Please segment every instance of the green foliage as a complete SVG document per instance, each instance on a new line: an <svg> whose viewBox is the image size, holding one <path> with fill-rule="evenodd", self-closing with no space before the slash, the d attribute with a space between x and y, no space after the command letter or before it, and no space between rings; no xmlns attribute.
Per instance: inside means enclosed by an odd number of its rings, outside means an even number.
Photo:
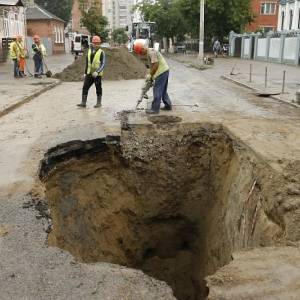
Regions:
<svg viewBox="0 0 300 300"><path fill-rule="evenodd" d="M154 21L158 27L158 35L161 37L175 37L179 38L186 34L188 34L194 37L198 37L199 33L199 0L159 0L155 1L149 0L143 0L136 6L141 12L145 20ZM245 27L245 25L252 21L253 17L251 6L251 0L205 0L205 33L206 37L218 36L222 39L226 35L232 30L239 32Z"/></svg>
<svg viewBox="0 0 300 300"><path fill-rule="evenodd" d="M60 18L66 22L66 24L68 23L70 19L73 2L73 0L35 0L35 3L39 5L47 10L56 16Z"/></svg>
<svg viewBox="0 0 300 300"><path fill-rule="evenodd" d="M186 23L180 11L177 1L167 0L159 0L155 1L149 0L142 0L137 6L146 21L151 21L156 22L157 28L157 35L160 37L181 37L185 34L186 30Z"/></svg>
<svg viewBox="0 0 300 300"><path fill-rule="evenodd" d="M128 41L128 37L126 33L124 28L116 28L118 29L113 30L112 35L112 39L115 43L120 44L124 44Z"/></svg>
<svg viewBox="0 0 300 300"><path fill-rule="evenodd" d="M80 0L80 5L82 17L81 16L81 21L82 25L86 27L91 34L92 35L99 35L102 39L103 40L107 39L108 35L108 30L107 28L108 22L107 18L101 15L100 4L99 0L94 0L92 5L87 9L84 8L87 7L87 0Z"/></svg>

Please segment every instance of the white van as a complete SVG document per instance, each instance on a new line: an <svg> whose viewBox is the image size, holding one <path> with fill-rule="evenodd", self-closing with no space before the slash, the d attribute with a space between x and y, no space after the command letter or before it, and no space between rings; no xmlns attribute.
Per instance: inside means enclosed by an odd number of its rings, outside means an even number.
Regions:
<svg viewBox="0 0 300 300"><path fill-rule="evenodd" d="M80 34L74 34L73 37L71 48L72 53L76 54L77 55L83 52L85 48L86 49L89 48L91 39L90 35Z"/></svg>

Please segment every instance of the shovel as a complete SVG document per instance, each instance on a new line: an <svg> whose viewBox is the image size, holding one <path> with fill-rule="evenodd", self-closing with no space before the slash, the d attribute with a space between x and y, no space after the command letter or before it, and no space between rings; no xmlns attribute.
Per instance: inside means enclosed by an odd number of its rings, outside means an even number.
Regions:
<svg viewBox="0 0 300 300"><path fill-rule="evenodd" d="M53 77L52 76L53 74L52 73L48 68L46 63L45 62L44 57L43 59L43 63L46 69L46 73L45 74L47 78Z"/></svg>

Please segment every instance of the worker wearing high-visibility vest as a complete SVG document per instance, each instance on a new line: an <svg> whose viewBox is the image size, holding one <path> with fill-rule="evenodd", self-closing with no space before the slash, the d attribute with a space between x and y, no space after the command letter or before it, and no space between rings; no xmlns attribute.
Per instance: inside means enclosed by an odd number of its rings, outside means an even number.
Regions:
<svg viewBox="0 0 300 300"><path fill-rule="evenodd" d="M151 48L147 48L143 43L136 43L133 48L136 54L147 56L150 66L150 74L147 75L146 81L150 81L153 82L153 99L151 109L147 109L145 113L152 114L159 114L160 109L161 100L164 104L163 110L172 110L172 105L171 101L167 92L168 85L169 71L169 67L166 61L160 52L156 50Z"/></svg>
<svg viewBox="0 0 300 300"><path fill-rule="evenodd" d="M36 34L33 38L34 43L32 45L33 57L35 70L34 75L35 78L41 78L41 75L43 75L43 59L46 55L46 50L45 46L41 43L41 40L39 36L37 35Z"/></svg>
<svg viewBox="0 0 300 300"><path fill-rule="evenodd" d="M101 40L99 36L93 36L92 41L92 45L87 54L86 59L86 66L84 76L84 82L82 92L82 102L76 106L85 108L87 100L90 87L94 84L96 88L97 100L95 108L101 107L102 103L102 80L103 72L105 65L105 55L104 51L100 48Z"/></svg>
<svg viewBox="0 0 300 300"><path fill-rule="evenodd" d="M20 56L19 53L19 49L17 45L17 41L15 37L14 39L10 44L10 50L9 52L11 60L12 58L13 64L14 76L15 78L19 78L21 77L19 73L19 60Z"/></svg>
<svg viewBox="0 0 300 300"><path fill-rule="evenodd" d="M24 46L23 39L24 38L20 35L17 36L16 44L18 48L19 56L19 75L20 77L24 77L25 75L25 69L26 59L25 61L26 55L26 50Z"/></svg>

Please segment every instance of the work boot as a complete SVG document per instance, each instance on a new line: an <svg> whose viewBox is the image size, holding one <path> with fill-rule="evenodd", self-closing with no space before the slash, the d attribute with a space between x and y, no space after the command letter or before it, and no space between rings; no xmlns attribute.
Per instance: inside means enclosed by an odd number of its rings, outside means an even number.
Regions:
<svg viewBox="0 0 300 300"><path fill-rule="evenodd" d="M159 111L154 111L150 109L147 109L145 110L146 114L159 114Z"/></svg>
<svg viewBox="0 0 300 300"><path fill-rule="evenodd" d="M172 111L172 107L168 106L165 106L161 108L161 110L168 111Z"/></svg>
<svg viewBox="0 0 300 300"><path fill-rule="evenodd" d="M82 95L82 102L79 104L76 105L79 107L85 108L86 107L87 97L89 96L85 95Z"/></svg>
<svg viewBox="0 0 300 300"><path fill-rule="evenodd" d="M97 96L97 102L95 106L93 107L96 108L101 107L102 106L101 102L102 98L102 96Z"/></svg>

